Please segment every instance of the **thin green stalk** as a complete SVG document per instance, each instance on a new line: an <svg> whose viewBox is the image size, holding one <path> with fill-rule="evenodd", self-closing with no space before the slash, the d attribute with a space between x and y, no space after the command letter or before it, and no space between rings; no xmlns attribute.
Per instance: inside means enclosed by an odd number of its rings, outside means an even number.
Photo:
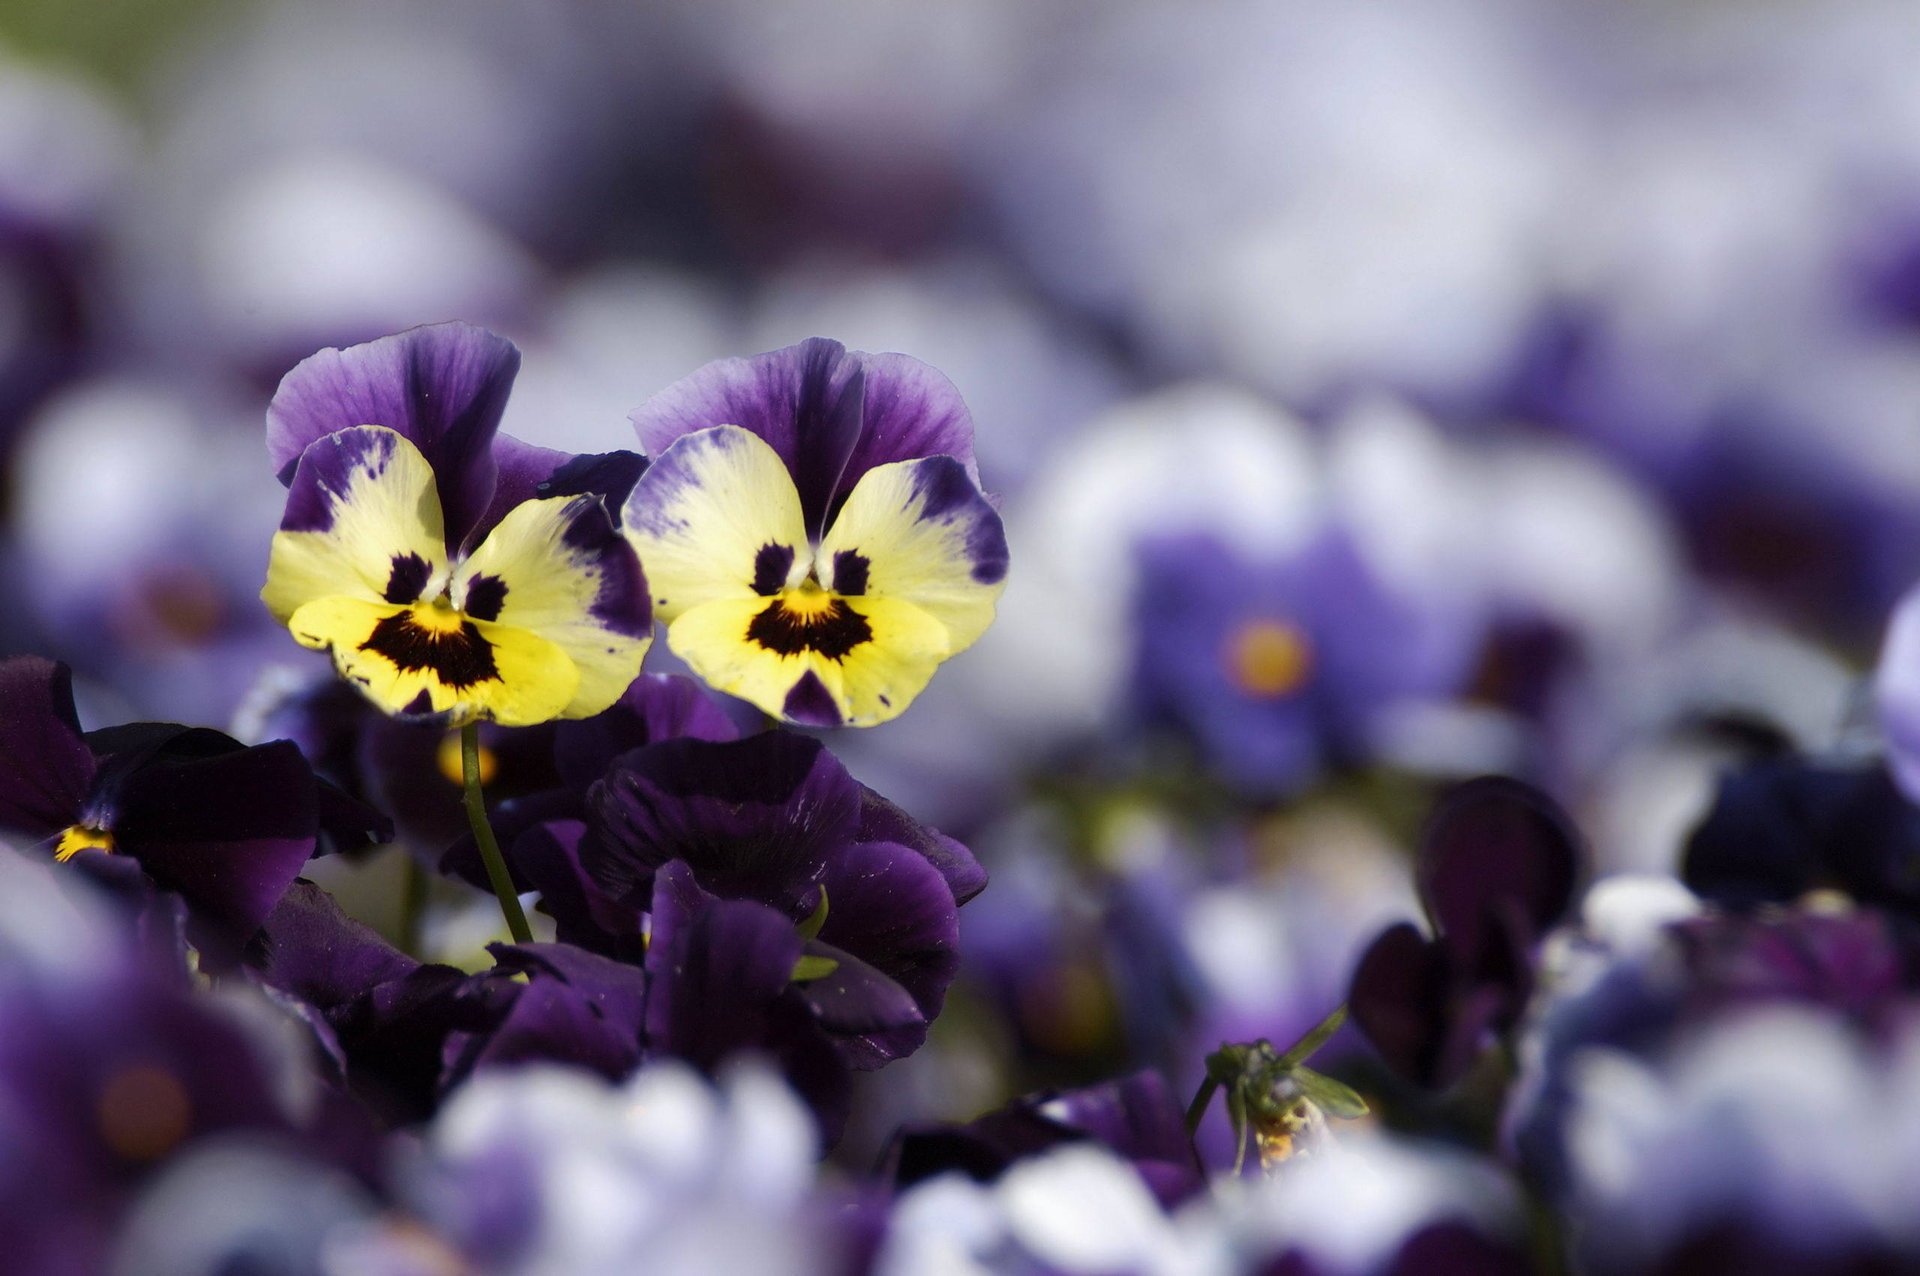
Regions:
<svg viewBox="0 0 1920 1276"><path fill-rule="evenodd" d="M532 933L513 886L511 877L487 817L480 777L478 722L469 722L461 728L462 766L464 781L464 803L471 827L492 887L499 901L511 935L518 944L532 942Z"/></svg>
<svg viewBox="0 0 1920 1276"><path fill-rule="evenodd" d="M428 876L418 859L408 851L401 850L404 863L404 881L399 932L402 949L415 957L420 955L422 922L429 892Z"/></svg>
<svg viewBox="0 0 1920 1276"><path fill-rule="evenodd" d="M1202 1082L1186 1112L1186 1123L1190 1137L1196 1133L1214 1094L1220 1083L1209 1074Z"/></svg>

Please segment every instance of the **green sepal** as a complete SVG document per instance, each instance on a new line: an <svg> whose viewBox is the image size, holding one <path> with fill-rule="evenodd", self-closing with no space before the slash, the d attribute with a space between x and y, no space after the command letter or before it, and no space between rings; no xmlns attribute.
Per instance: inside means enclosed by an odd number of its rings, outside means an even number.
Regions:
<svg viewBox="0 0 1920 1276"><path fill-rule="evenodd" d="M1364 1098L1352 1088L1337 1080L1302 1066L1293 1068L1292 1076L1302 1095L1326 1116L1344 1119L1353 1119L1367 1115L1370 1109Z"/></svg>
<svg viewBox="0 0 1920 1276"><path fill-rule="evenodd" d="M1283 1072L1295 1070L1308 1059L1332 1037L1344 1023L1347 1016L1347 1008L1343 1003L1278 1058L1275 1065L1277 1070Z"/></svg>
<svg viewBox="0 0 1920 1276"><path fill-rule="evenodd" d="M803 941L810 941L818 937L827 917L829 905L827 889L823 883L820 887L819 901L809 916L798 924L797 931Z"/></svg>
<svg viewBox="0 0 1920 1276"><path fill-rule="evenodd" d="M840 964L836 959L811 955L803 955L796 960L790 979L795 983L807 982L823 978L835 972Z"/></svg>

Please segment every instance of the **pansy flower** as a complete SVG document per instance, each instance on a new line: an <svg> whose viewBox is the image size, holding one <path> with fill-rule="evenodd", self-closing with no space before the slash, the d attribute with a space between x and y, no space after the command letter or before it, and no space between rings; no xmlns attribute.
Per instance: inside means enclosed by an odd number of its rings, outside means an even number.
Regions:
<svg viewBox="0 0 1920 1276"><path fill-rule="evenodd" d="M497 435L497 425L520 358L510 342L466 325L444 323L313 356L286 374L268 410L269 447L289 494L262 597L302 645L331 652L339 672L389 714L443 714L456 723L487 718L509 726L591 716L613 704L636 675L650 640L650 614L642 569L610 515L643 464L630 454L572 458Z"/></svg>
<svg viewBox="0 0 1920 1276"><path fill-rule="evenodd" d="M1418 893L1434 928L1431 938L1407 921L1381 932L1359 960L1348 999L1353 1019L1395 1072L1418 1085L1442 1090L1463 1078L1491 1037L1516 1025L1532 990L1534 947L1571 906L1582 859L1580 837L1563 811L1545 794L1516 780L1487 776L1458 786L1437 804L1419 852L1416 874Z"/></svg>
<svg viewBox="0 0 1920 1276"><path fill-rule="evenodd" d="M973 644L990 624L1006 573L1008 551L1000 518L981 492L972 455L971 419L951 383L929 366L902 355L853 353L833 341L814 339L779 351L711 364L656 395L632 416L643 445L656 458L628 500L623 521L644 565L671 648L708 683L790 723L813 726L870 725L895 717L923 689L941 662Z"/></svg>
<svg viewBox="0 0 1920 1276"><path fill-rule="evenodd" d="M204 948L212 943L225 957L249 939L312 855L323 831L343 841L376 839L390 833L379 816L317 781L295 744L283 740L250 748L215 730L142 722L82 734L74 709L68 668L37 657L18 657L0 663L0 829L39 843L58 861L103 854L129 858L161 889L178 893L188 904L192 938Z"/></svg>
<svg viewBox="0 0 1920 1276"><path fill-rule="evenodd" d="M958 907L985 886L985 875L966 848L916 823L858 783L817 740L784 732L769 732L737 741L668 740L627 753L589 793L588 832L577 853L586 875L616 906L653 912L653 945L660 944L660 877L671 865L707 897L756 904L755 916L779 916L796 960L805 956L804 1000L853 1066L870 1070L921 1046L957 968Z"/></svg>

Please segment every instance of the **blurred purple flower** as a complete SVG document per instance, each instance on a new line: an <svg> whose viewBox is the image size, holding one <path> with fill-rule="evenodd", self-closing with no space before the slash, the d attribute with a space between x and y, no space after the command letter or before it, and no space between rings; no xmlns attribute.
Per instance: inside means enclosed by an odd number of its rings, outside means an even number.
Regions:
<svg viewBox="0 0 1920 1276"><path fill-rule="evenodd" d="M1421 1086L1444 1089L1463 1077L1492 1036L1515 1026L1532 990L1534 948L1571 904L1581 864L1581 840L1565 813L1545 794L1514 780L1489 777L1458 786L1437 803L1422 840L1416 872L1416 886L1435 933L1427 938L1413 923L1401 922L1379 935L1361 958L1348 996L1353 1018L1393 1071Z"/></svg>

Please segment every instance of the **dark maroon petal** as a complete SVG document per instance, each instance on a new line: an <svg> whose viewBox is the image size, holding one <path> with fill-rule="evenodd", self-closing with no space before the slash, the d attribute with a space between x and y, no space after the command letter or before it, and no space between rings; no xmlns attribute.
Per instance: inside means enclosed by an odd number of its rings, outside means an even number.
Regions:
<svg viewBox="0 0 1920 1276"><path fill-rule="evenodd" d="M1067 1092L1039 1106L1045 1113L1072 1129L1084 1132L1133 1162L1149 1180L1163 1204L1172 1205L1197 1193L1205 1186L1205 1176L1186 1125L1185 1107L1158 1071L1145 1070L1115 1081Z"/></svg>
<svg viewBox="0 0 1920 1276"><path fill-rule="evenodd" d="M639 1064L647 982L642 970L563 944L493 945L499 975L522 975L528 979L497 1026L473 1038L459 1061L449 1068L443 1084L453 1085L477 1067L533 1061L550 1061L588 1068L614 1081L623 1078Z"/></svg>
<svg viewBox="0 0 1920 1276"><path fill-rule="evenodd" d="M586 835L585 824L576 820L549 821L523 835L515 844L513 858L535 890L540 891L540 909L555 919L561 939L618 958L639 958L645 955L641 911L612 900L588 877L581 865L579 848Z"/></svg>
<svg viewBox="0 0 1920 1276"><path fill-rule="evenodd" d="M1521 1252L1508 1243L1482 1235L1464 1222L1443 1221L1429 1224L1408 1238L1382 1276L1530 1276L1536 1269ZM1745 1272L1747 1268L1726 1268Z"/></svg>
<svg viewBox="0 0 1920 1276"><path fill-rule="evenodd" d="M1458 786L1439 801L1423 841L1417 869L1418 886L1444 945L1464 964L1471 965L1486 946L1503 942L1492 930L1497 917L1515 918L1526 923L1533 941L1563 915L1571 902L1580 861L1579 838L1567 816L1551 798L1522 782L1500 777L1483 777Z"/></svg>
<svg viewBox="0 0 1920 1276"><path fill-rule="evenodd" d="M698 874L703 887L721 896L759 900L793 916L803 916L826 857L851 838L859 819L860 789L839 762L815 739L773 730L734 743L681 739L654 744L624 755L588 794L594 835L583 852L588 873L617 900L631 898L654 868L671 859L682 859Z"/></svg>
<svg viewBox="0 0 1920 1276"><path fill-rule="evenodd" d="M675 862L660 869L655 886L652 936L646 963L649 982L646 1022L648 1054L680 1057L709 1072L726 1059L740 1053L759 1053L775 1059L789 1082L809 1101L829 1143L836 1139L846 1117L850 1094L849 1068L791 981L794 964L804 947L790 919L753 902L719 900L703 891L686 865Z"/></svg>
<svg viewBox="0 0 1920 1276"><path fill-rule="evenodd" d="M816 939L806 943L804 954L835 962L834 969L828 974L801 984L802 995L826 1030L835 1037L851 1067L868 1071L917 1050L925 1039L928 1024L911 994L887 975L848 952Z"/></svg>
<svg viewBox="0 0 1920 1276"><path fill-rule="evenodd" d="M0 661L0 827L37 840L55 834L78 820L95 776L96 763L80 732L71 694L71 673L67 666L33 656L22 656Z"/></svg>
<svg viewBox="0 0 1920 1276"><path fill-rule="evenodd" d="M648 466L645 458L630 451L580 455L530 444L506 434L496 435L492 450L498 473L492 498L471 537L476 543L516 506L528 500L588 494L602 495L606 508L616 519L633 487Z"/></svg>
<svg viewBox="0 0 1920 1276"><path fill-rule="evenodd" d="M1379 935L1362 955L1354 975L1348 999L1350 1015L1387 1064L1398 1074L1423 1086L1432 1083L1447 1031L1446 1008L1449 980L1445 954L1410 923L1399 923Z"/></svg>
<svg viewBox="0 0 1920 1276"><path fill-rule="evenodd" d="M717 899L703 890L689 867L677 862L664 866L655 879L653 925L646 966L651 982L646 1013L648 1049L686 1059L708 1069L736 1052L761 1045L766 1039L772 1004L786 992L804 945L790 920L766 906L748 901Z"/></svg>
<svg viewBox="0 0 1920 1276"><path fill-rule="evenodd" d="M866 373L862 434L840 481L840 493L848 492L868 470L880 465L935 456L951 456L960 462L975 488L980 482L974 455L974 431L972 418L956 387L946 376L924 362L898 353L856 354Z"/></svg>
<svg viewBox="0 0 1920 1276"><path fill-rule="evenodd" d="M290 482L302 453L317 440L336 431L364 425L383 426L401 433L418 447L435 471L450 550L458 550L487 508L495 485L496 467L492 449L501 414L521 359L511 342L468 324L446 323L417 328L345 349L325 348L286 373L268 408L268 451L281 482Z"/></svg>
<svg viewBox="0 0 1920 1276"><path fill-rule="evenodd" d="M663 390L630 415L645 451L656 458L680 437L707 428L730 424L749 430L770 444L786 464L798 490L808 531L820 535L861 434L865 378L860 359L835 341L815 337L799 344L751 357L716 360Z"/></svg>
<svg viewBox="0 0 1920 1276"><path fill-rule="evenodd" d="M828 891L828 911L819 938L874 965L912 994L927 1023L937 1017L958 964L958 912L944 878L926 859L908 848L891 843L855 843L829 858L819 881Z"/></svg>
<svg viewBox="0 0 1920 1276"><path fill-rule="evenodd" d="M739 730L721 707L693 679L676 675L642 674L612 707L593 718L558 723L554 741L554 762L562 783L583 789L602 778L617 757L645 745L677 738L726 741L738 738Z"/></svg>
<svg viewBox="0 0 1920 1276"><path fill-rule="evenodd" d="M322 1011L332 1010L418 968L421 963L389 944L375 930L347 916L329 893L309 881L295 881L268 916L250 962L264 982Z"/></svg>
<svg viewBox="0 0 1920 1276"><path fill-rule="evenodd" d="M242 944L260 926L313 853L318 825L318 797L311 771L295 745L287 740L215 756L149 762L121 781L115 796L112 829L118 850L135 857L161 887L181 893L198 920L212 924Z"/></svg>
<svg viewBox="0 0 1920 1276"><path fill-rule="evenodd" d="M956 904L963 905L979 894L988 883L988 875L968 848L956 840L920 823L891 801L863 786L861 818L857 839L864 842L888 842L910 847L927 859L945 877Z"/></svg>

